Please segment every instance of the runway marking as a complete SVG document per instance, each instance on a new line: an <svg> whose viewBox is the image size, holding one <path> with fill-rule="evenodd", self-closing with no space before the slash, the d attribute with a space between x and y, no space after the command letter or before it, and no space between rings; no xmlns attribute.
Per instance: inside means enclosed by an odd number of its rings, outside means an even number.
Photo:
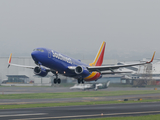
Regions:
<svg viewBox="0 0 160 120"><path fill-rule="evenodd" d="M37 115L44 115L48 113L35 113L33 114L17 114L9 115L11 114L4 115L0 115L0 117L9 117L20 116L24 116Z"/></svg>
<svg viewBox="0 0 160 120"><path fill-rule="evenodd" d="M104 113L89 115L84 115L70 116L66 116L52 117L48 117L34 118L18 119L11 119L14 120L31 120L44 119L54 119L67 118L74 118L87 117L94 117L98 116L96 117L101 116L106 116L119 115L135 114L149 113L159 113L160 111L148 111L144 112L135 112L121 113L117 113L103 114Z"/></svg>

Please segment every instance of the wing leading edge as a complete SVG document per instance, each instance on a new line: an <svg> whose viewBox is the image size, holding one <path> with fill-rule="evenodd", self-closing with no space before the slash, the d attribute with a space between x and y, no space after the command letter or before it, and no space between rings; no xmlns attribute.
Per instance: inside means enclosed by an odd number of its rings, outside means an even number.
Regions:
<svg viewBox="0 0 160 120"><path fill-rule="evenodd" d="M9 58L8 61L8 68L11 66L21 67L24 68L35 69L36 66L29 66L16 64L12 64L11 61L12 57L12 53L11 53ZM53 71L51 72L55 72L55 71L49 68L43 66L43 68L45 68L48 72Z"/></svg>
<svg viewBox="0 0 160 120"><path fill-rule="evenodd" d="M16 64L12 64L11 61L12 57L12 53L11 53L9 58L8 61L8 67L9 69L10 65L20 67L33 69L36 67L33 66L28 66Z"/></svg>
<svg viewBox="0 0 160 120"><path fill-rule="evenodd" d="M108 66L90 66L86 68L90 71L98 71L98 72L110 70L111 71L114 73L114 71L113 70L124 67L127 67L141 65L148 64L152 62L154 58L155 54L155 51L152 57L151 61L147 62L134 64L122 65Z"/></svg>

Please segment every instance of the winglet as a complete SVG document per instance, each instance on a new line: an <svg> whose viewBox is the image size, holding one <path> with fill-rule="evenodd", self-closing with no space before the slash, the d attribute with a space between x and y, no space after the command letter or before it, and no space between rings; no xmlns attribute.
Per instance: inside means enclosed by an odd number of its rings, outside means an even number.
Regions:
<svg viewBox="0 0 160 120"><path fill-rule="evenodd" d="M148 63L149 63L153 62L155 54L155 51L152 57L151 61L147 62Z"/></svg>
<svg viewBox="0 0 160 120"><path fill-rule="evenodd" d="M9 58L8 61L8 69L10 66L12 55L12 53L11 53Z"/></svg>

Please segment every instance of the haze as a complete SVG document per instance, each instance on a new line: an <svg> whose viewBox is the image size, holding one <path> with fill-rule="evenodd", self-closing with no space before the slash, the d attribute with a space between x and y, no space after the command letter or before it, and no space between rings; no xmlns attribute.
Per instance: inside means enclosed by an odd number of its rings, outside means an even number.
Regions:
<svg viewBox="0 0 160 120"><path fill-rule="evenodd" d="M33 49L37 47L45 47L50 48L62 53L69 55L78 59L94 59L95 56L103 40L107 43L105 59L132 60L138 60L147 57L151 57L154 51L156 51L156 58L159 58L160 54L160 13L159 15L160 7L160 1L156 0L152 1L153 0L22 0L1 0L0 3L0 57L7 56L11 53L13 53L13 56L29 56Z"/></svg>

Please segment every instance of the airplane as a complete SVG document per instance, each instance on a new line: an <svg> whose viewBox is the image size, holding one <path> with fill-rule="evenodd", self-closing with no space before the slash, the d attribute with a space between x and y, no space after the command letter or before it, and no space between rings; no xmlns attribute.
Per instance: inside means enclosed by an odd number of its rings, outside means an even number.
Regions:
<svg viewBox="0 0 160 120"><path fill-rule="evenodd" d="M113 71L119 68L126 67L141 65L148 64L152 62L154 58L155 54L155 51L152 57L151 61L147 62L140 63L134 64L123 65L105 66L101 66L102 64L105 50L106 42L103 41L97 54L93 62L88 65L88 64L83 63L79 60L72 58L69 57L53 50L45 48L35 48L31 54L32 58L34 61L36 65L37 66L30 66L14 64L11 63L12 53L10 55L8 62L8 69L10 66L14 66L26 68L33 69L35 75L40 75L38 76L44 77L50 72L52 72L54 76L55 74L55 79L53 80L52 85L57 83L59 84L61 83L61 79L58 76L58 74L61 74L67 77L71 77L77 79L78 83L84 83L84 81L88 82L89 81L96 81L102 77L102 75L107 74L113 74L122 73L120 72Z"/></svg>
<svg viewBox="0 0 160 120"><path fill-rule="evenodd" d="M70 90L87 90L92 89L96 90L101 89L105 89L109 87L110 81L105 82L107 83L95 83L81 84L76 84L72 87L70 87Z"/></svg>

